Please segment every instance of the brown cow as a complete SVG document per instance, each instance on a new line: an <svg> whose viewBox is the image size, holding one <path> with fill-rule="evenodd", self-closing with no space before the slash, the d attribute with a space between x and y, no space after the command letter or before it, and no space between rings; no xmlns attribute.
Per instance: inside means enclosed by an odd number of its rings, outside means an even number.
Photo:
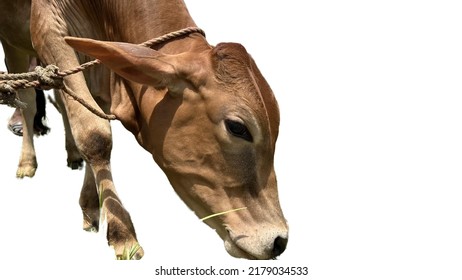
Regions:
<svg viewBox="0 0 462 280"><path fill-rule="evenodd" d="M26 72L29 70L30 62L37 55L32 47L29 30L30 10L30 0L24 0L12 1L2 0L0 3L0 38L5 54L5 61L9 72L14 73ZM28 104L27 110L22 110L23 120L23 147L17 172L17 176L21 178L25 176L31 177L35 174L37 163L33 143L34 127L34 117L36 113L35 93L33 88L22 90L19 91L19 96L22 101Z"/></svg>
<svg viewBox="0 0 462 280"><path fill-rule="evenodd" d="M279 203L276 178L273 162L279 123L279 113L277 103L269 86L259 71L255 63L242 45L234 43L222 43L212 47L201 33L195 33L172 39L152 49L135 45L176 30L195 25L183 1L175 0L138 0L134 1L108 0L84 0L80 1L60 0L32 0L31 35L34 47L40 59L46 64L54 64L63 69L70 69L89 59L83 53L99 59L112 70L99 66L65 79L67 89L75 93L92 106L114 114L128 130L132 132L141 146L147 150L165 173L178 195L200 217L233 209L246 209L207 219L206 223L215 230L224 241L226 250L233 256L254 259L268 259L277 257L285 250L288 238L288 228ZM86 163L86 171L80 201L84 216L84 229L98 229L100 215L106 217L108 225L108 243L115 248L116 255L121 255L125 248L138 245L134 228L129 215L117 195L110 172L111 134L109 122L96 116L72 98L61 94L63 113L76 146ZM140 248L134 258L140 258L144 252ZM71 38L70 36L93 39Z"/></svg>

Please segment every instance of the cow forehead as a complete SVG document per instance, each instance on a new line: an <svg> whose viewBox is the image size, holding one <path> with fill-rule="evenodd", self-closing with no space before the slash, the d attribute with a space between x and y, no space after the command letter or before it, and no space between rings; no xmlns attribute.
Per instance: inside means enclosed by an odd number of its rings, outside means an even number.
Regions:
<svg viewBox="0 0 462 280"><path fill-rule="evenodd" d="M220 43L213 49L213 64L216 78L224 88L225 91L247 101L247 105L253 109L268 126L273 143L275 142L278 134L279 122L279 110L277 102L270 87L266 81L252 58L243 46L237 43Z"/></svg>

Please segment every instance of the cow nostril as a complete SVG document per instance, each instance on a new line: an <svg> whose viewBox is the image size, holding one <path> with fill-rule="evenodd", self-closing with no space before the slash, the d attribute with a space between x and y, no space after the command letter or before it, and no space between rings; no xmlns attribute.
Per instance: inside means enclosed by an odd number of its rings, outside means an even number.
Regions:
<svg viewBox="0 0 462 280"><path fill-rule="evenodd" d="M285 250L288 242L288 238L287 238L279 236L275 239L272 252L272 257L274 258L282 254Z"/></svg>

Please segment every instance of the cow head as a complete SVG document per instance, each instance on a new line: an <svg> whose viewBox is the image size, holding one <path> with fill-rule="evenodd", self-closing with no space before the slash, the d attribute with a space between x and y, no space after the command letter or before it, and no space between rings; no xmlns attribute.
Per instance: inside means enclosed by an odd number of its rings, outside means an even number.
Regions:
<svg viewBox="0 0 462 280"><path fill-rule="evenodd" d="M138 134L138 141L153 154L154 159L163 170L177 193L190 208L200 217L235 209L246 208L214 217L204 221L214 229L224 241L226 250L233 256L254 259L266 259L275 258L285 250L288 238L288 227L279 203L276 176L273 164L276 140L278 135L279 115L277 103L270 88L244 47L234 43L224 43L197 51L188 51L173 55L167 54L134 44L98 41L86 39L66 38L67 42L75 49L96 58L126 80L144 85L142 94L132 91L138 111L134 120L122 120L128 126L134 122L139 129L129 129Z"/></svg>

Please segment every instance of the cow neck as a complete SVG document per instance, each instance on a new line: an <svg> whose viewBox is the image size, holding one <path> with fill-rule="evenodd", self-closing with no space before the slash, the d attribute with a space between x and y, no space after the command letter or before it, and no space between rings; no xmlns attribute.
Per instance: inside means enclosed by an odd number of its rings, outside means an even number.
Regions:
<svg viewBox="0 0 462 280"><path fill-rule="evenodd" d="M100 30L105 40L114 41L127 42L137 44L144 42L187 27L196 26L183 0L137 0L135 5L130 1L115 1L103 0L101 1L94 1L96 6L101 6L103 11L107 11L107 15L103 17L98 17L102 22L99 26L104 27ZM176 42L180 38L174 38L169 42ZM99 11L99 9L92 9L91 14L95 11Z"/></svg>

